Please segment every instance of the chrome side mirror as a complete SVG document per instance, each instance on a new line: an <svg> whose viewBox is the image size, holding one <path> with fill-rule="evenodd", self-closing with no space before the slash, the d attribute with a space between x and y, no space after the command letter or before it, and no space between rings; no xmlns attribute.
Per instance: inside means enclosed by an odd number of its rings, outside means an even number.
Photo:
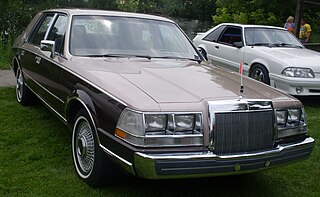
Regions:
<svg viewBox="0 0 320 197"><path fill-rule="evenodd" d="M55 41L47 40L41 40L40 47L40 48L42 51L46 51L51 52L50 57L53 58L55 57Z"/></svg>

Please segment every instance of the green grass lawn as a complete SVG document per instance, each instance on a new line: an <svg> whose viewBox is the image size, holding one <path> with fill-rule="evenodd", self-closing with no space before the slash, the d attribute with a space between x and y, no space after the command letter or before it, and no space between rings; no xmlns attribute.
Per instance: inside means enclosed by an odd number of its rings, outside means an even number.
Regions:
<svg viewBox="0 0 320 197"><path fill-rule="evenodd" d="M320 147L318 142L315 146L310 159L293 164L252 174L238 176L220 177L202 179L170 180L154 181L137 179L126 175L120 175L113 184L99 189L93 189L89 187L78 178L74 170L71 157L71 133L57 118L41 105L30 107L22 107L16 102L14 88L0 88L0 163L0 196L98 196L213 196L279 196L283 197L302 196L320 196ZM319 122L320 107L319 98L310 98L303 101L306 107L310 135L320 140Z"/></svg>

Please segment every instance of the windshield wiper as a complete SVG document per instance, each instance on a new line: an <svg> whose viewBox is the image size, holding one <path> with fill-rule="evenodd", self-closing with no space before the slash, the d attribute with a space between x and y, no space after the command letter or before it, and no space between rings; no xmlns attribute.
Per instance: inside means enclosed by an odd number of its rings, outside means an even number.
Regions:
<svg viewBox="0 0 320 197"><path fill-rule="evenodd" d="M270 46L283 47L292 47L299 48L303 48L302 46L286 43L274 43Z"/></svg>
<svg viewBox="0 0 320 197"><path fill-rule="evenodd" d="M254 43L250 46L269 46L271 44L267 43Z"/></svg>
<svg viewBox="0 0 320 197"><path fill-rule="evenodd" d="M192 58L181 57L171 56L156 56L151 58L167 59L171 59L184 60L197 61L195 62L201 63L202 61L203 60Z"/></svg>
<svg viewBox="0 0 320 197"><path fill-rule="evenodd" d="M99 54L95 55L83 55L86 57L107 57L124 58L145 58L149 59L149 60L153 58L166 59L173 59L186 60L195 61L199 63L203 61L202 60L193 58L180 57L172 56L151 56L143 55L125 54Z"/></svg>
<svg viewBox="0 0 320 197"><path fill-rule="evenodd" d="M84 55L87 57L109 57L124 58L136 58L134 57L141 58L146 58L150 60L151 58L151 56L142 55L126 54L99 54L95 55Z"/></svg>

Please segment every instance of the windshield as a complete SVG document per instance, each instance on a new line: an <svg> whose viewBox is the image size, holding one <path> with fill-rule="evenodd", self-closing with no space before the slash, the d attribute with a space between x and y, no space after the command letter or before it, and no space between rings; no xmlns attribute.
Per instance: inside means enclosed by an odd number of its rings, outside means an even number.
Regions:
<svg viewBox="0 0 320 197"><path fill-rule="evenodd" d="M70 38L70 54L78 56L112 56L121 57L130 56L154 58L158 57L175 58L199 59L196 51L181 30L173 23L161 21L136 18L123 17L101 16L73 16Z"/></svg>
<svg viewBox="0 0 320 197"><path fill-rule="evenodd" d="M246 45L249 46L268 46L289 47L302 47L302 46L299 42L294 36L294 35L289 32L285 30L278 29L262 28L245 28L245 33Z"/></svg>

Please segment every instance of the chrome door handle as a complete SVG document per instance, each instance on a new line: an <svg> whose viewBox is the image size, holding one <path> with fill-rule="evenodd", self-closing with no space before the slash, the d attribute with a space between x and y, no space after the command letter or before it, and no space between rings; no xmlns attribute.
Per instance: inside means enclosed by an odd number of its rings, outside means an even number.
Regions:
<svg viewBox="0 0 320 197"><path fill-rule="evenodd" d="M36 63L39 64L40 64L41 60L41 57L36 56L35 59Z"/></svg>

